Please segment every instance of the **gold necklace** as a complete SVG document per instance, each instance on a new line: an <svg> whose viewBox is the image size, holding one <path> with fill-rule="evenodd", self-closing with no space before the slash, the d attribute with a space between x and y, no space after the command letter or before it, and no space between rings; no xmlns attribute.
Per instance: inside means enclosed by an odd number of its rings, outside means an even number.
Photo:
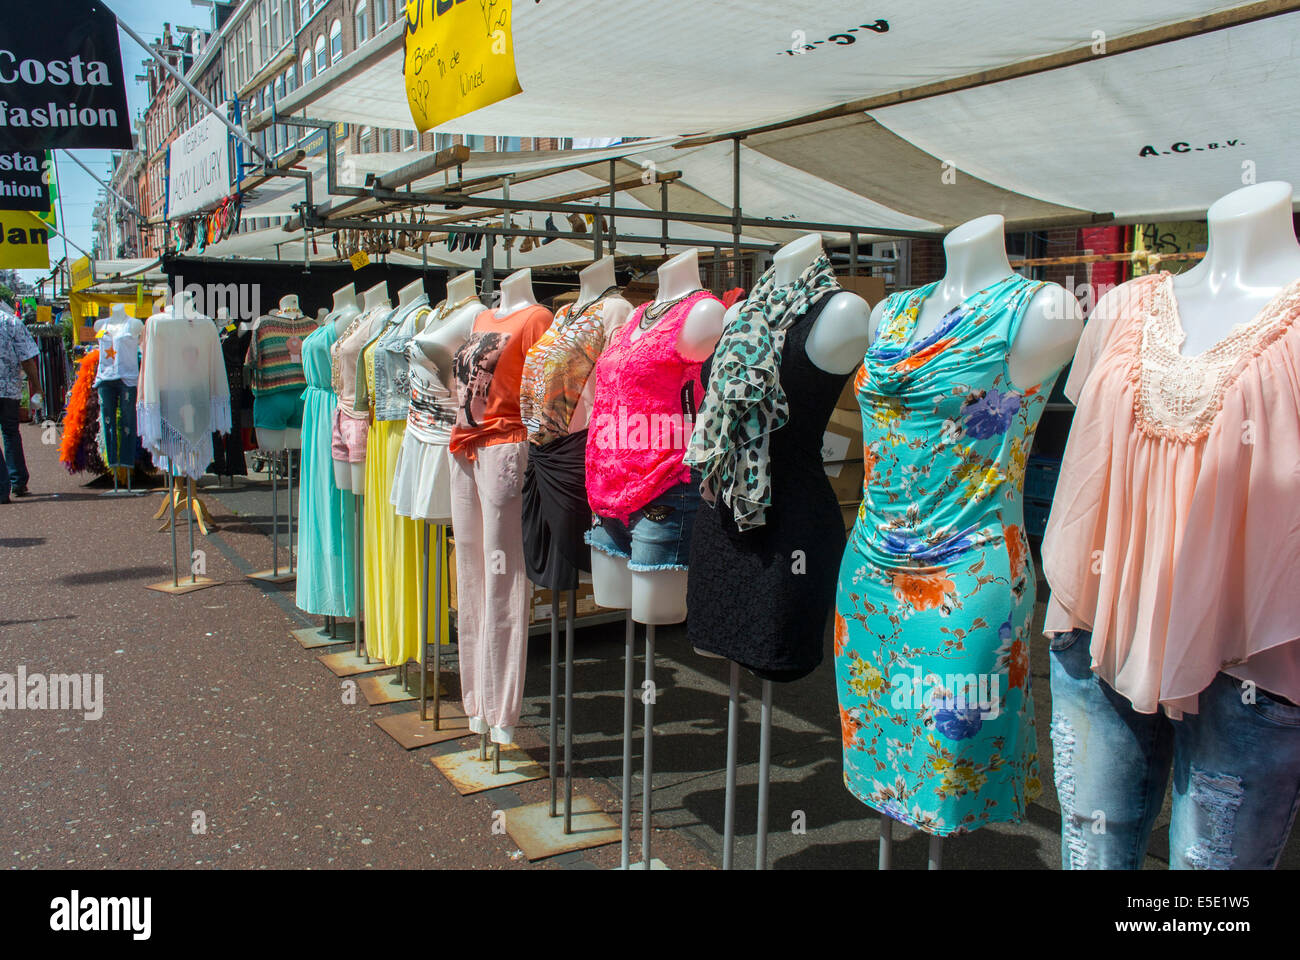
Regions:
<svg viewBox="0 0 1300 960"><path fill-rule="evenodd" d="M646 307L638 324L641 330L648 331L661 318L682 302L701 291L697 288L673 300L658 304L652 304Z"/></svg>
<svg viewBox="0 0 1300 960"><path fill-rule="evenodd" d="M464 306L477 300L477 296L469 296L454 304L444 303L439 309L431 323L435 324L440 323L452 313Z"/></svg>

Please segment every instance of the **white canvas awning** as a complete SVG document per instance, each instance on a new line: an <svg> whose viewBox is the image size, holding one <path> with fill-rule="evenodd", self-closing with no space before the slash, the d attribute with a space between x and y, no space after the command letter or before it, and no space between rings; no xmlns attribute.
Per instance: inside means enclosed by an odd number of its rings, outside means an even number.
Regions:
<svg viewBox="0 0 1300 960"><path fill-rule="evenodd" d="M742 133L742 202L747 216L775 216L782 205L838 209L834 222L939 230L983 213L1002 212L1013 225L1087 222L1091 215L1128 219L1200 215L1214 199L1243 184L1243 178L1300 180L1300 0L1221 4L1202 0L1098 0L1084 5L1064 0L882 0L868 9L855 0L716 0L707 4L686 0L570 1L564 4L515 3L514 45L522 94L449 122L439 132L529 136L678 138L675 157L666 148L650 154L661 167L682 170L682 182L728 210L731 204L729 134ZM411 129L402 80L402 24L396 24L281 103L280 110L326 120ZM811 52L789 54L801 42Z"/></svg>

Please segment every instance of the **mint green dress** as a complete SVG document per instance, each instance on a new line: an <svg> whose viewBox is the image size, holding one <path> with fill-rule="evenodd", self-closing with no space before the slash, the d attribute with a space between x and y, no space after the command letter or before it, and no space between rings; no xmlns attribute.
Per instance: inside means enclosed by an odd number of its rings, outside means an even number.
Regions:
<svg viewBox="0 0 1300 960"><path fill-rule="evenodd" d="M1028 654L1036 578L1024 535L1022 489L1032 437L1054 380L1022 387L1010 382L1007 355L1029 302L1042 285L1014 275L974 295L945 316L933 333L912 342L919 310L937 284L891 296L855 384L863 419L865 474L863 502L840 567L834 647L846 786L864 804L933 835L945 836L1023 818L1026 806L1040 791Z"/></svg>
<svg viewBox="0 0 1300 960"><path fill-rule="evenodd" d="M306 378L300 470L296 603L302 611L321 616L352 617L355 540L353 494L336 487L332 455L332 429L337 400L331 386L331 347L337 336L333 323L327 323L304 338L302 349L303 370Z"/></svg>

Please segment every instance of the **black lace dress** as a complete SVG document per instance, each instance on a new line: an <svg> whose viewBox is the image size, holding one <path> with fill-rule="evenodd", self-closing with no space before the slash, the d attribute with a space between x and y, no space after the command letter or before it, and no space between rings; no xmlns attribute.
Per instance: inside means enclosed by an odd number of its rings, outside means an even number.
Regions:
<svg viewBox="0 0 1300 960"><path fill-rule="evenodd" d="M791 412L787 423L771 435L769 455L773 495L764 527L738 532L731 508L719 502L716 508L701 500L694 524L688 580L688 639L693 648L734 660L763 679L784 682L800 679L813 671L823 660L829 619L834 606L836 584L846 539L838 502L822 464L822 442L825 429L848 377L823 371L806 356L805 341L818 316L835 295L825 296L789 328L781 355L781 381ZM701 375L707 383L713 358L706 361Z"/></svg>

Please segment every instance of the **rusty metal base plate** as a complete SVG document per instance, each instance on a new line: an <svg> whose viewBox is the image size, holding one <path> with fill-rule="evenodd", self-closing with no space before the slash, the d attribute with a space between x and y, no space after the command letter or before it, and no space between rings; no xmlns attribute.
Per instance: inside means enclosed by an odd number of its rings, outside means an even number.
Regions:
<svg viewBox="0 0 1300 960"><path fill-rule="evenodd" d="M293 638L305 649L310 649L346 643L351 645L354 641L353 625L349 623L341 623L336 628L337 636L331 637L327 629L323 627L310 628L291 631Z"/></svg>
<svg viewBox="0 0 1300 960"><path fill-rule="evenodd" d="M418 709L383 717L374 722L408 751L452 740L460 739L471 735L467 719L458 703L441 702L439 713L439 729L435 730L432 718L432 703L428 708L429 720L422 721Z"/></svg>
<svg viewBox="0 0 1300 960"><path fill-rule="evenodd" d="M562 802L555 817L550 816L549 801L504 810L505 826L508 834L514 839L530 862L574 851L621 842L621 826L588 797L574 796L571 807L571 833L565 834Z"/></svg>
<svg viewBox="0 0 1300 960"><path fill-rule="evenodd" d="M290 572L286 567L280 569L278 573L273 569L269 569L253 573L247 575L247 578L261 582L276 584L283 584L292 582L296 580L296 572Z"/></svg>
<svg viewBox="0 0 1300 960"><path fill-rule="evenodd" d="M359 656L352 650L339 653L322 655L317 658L322 663L338 677L349 677L367 673L371 673L393 669L381 660L372 658L368 664L364 655Z"/></svg>
<svg viewBox="0 0 1300 960"><path fill-rule="evenodd" d="M370 707L393 703L419 701L419 673L413 669L411 673L411 685L409 690L404 687L398 674L380 677L367 677L358 682L359 688ZM445 697L448 688L443 683L439 694ZM432 698L432 677L430 677L429 697Z"/></svg>
<svg viewBox="0 0 1300 960"><path fill-rule="evenodd" d="M660 859L652 857L650 869L656 871L670 869ZM644 860L635 860L629 864L628 870L645 870ZM616 870L622 870L622 866L614 868Z"/></svg>
<svg viewBox="0 0 1300 960"><path fill-rule="evenodd" d="M479 748L476 743L471 749L432 757L431 761L448 779L461 795L468 795L547 777L546 770L523 751L514 745L502 746L500 757L500 774L494 774L492 757L493 749L489 744L487 760L480 760Z"/></svg>
<svg viewBox="0 0 1300 960"><path fill-rule="evenodd" d="M198 577L194 580L182 579L176 586L170 581L147 585L146 589L152 590L172 595L182 595L218 585L220 582L204 577Z"/></svg>

